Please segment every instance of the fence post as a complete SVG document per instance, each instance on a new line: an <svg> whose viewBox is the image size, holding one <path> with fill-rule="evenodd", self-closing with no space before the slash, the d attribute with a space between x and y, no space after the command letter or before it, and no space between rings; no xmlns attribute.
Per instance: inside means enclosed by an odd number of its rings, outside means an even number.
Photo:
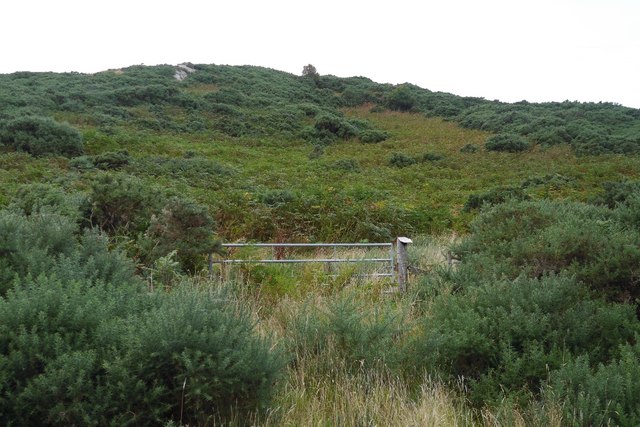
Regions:
<svg viewBox="0 0 640 427"><path fill-rule="evenodd" d="M212 253L209 253L208 256L208 265L209 277L210 279L213 278L213 264L214 262Z"/></svg>
<svg viewBox="0 0 640 427"><path fill-rule="evenodd" d="M408 267L407 248L408 244L412 243L412 240L406 237L398 237L396 241L397 259L397 275L399 291L401 292L405 292L407 287L408 271Z"/></svg>

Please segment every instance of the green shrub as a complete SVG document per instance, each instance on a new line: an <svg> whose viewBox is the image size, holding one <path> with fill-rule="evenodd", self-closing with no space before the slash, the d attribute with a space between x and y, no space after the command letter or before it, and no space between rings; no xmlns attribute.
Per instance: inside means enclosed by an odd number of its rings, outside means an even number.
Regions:
<svg viewBox="0 0 640 427"><path fill-rule="evenodd" d="M17 150L27 152L35 156L58 155L69 157L77 156L83 154L83 144L81 135L79 131L67 124L59 123L50 118L34 116L28 116L15 119L0 126L0 142Z"/></svg>
<svg viewBox="0 0 640 427"><path fill-rule="evenodd" d="M146 238L150 240L147 244L151 247L149 255L153 260L167 255L173 251L177 252L177 259L186 272L195 273L205 265L206 255L220 250L219 242L215 238L215 224L206 207L189 200L174 197L168 201L160 213L152 218L150 225L145 234Z"/></svg>
<svg viewBox="0 0 640 427"><path fill-rule="evenodd" d="M234 408L240 415L266 402L275 379L282 366L282 359L269 340L257 337L248 312L229 302L228 296L191 289L172 293L145 294L138 288L128 286L110 287L42 277L22 284L0 301L0 419L4 425L107 425L158 425L170 421L201 425L212 422L223 422Z"/></svg>
<svg viewBox="0 0 640 427"><path fill-rule="evenodd" d="M92 158L92 156L83 155L81 156L75 157L69 161L69 167L78 171L82 172L86 172L92 170L96 168Z"/></svg>
<svg viewBox="0 0 640 427"><path fill-rule="evenodd" d="M128 85L114 91L113 95L117 104L127 106L133 106L141 104L156 104L174 101L179 93L178 87L174 85L166 83L157 83L145 85Z"/></svg>
<svg viewBox="0 0 640 427"><path fill-rule="evenodd" d="M640 328L633 306L606 303L600 300L591 300L586 288L569 277L546 276L540 279L492 280L480 282L475 278L473 286L468 286L458 293L443 292L430 303L430 316L423 322L424 334L416 336L407 363L416 362L419 367L440 373L452 379L464 377L470 389L470 397L477 405L500 401L506 393L528 399L530 393L539 393L549 373L561 368L568 360L581 355L588 355L593 361L606 362L619 354L619 345L633 340L634 335Z"/></svg>
<svg viewBox="0 0 640 427"><path fill-rule="evenodd" d="M621 204L625 204L628 198L634 195L640 194L640 181L623 181L619 182L603 182L603 193L597 196L593 202L600 205L604 205L612 209Z"/></svg>
<svg viewBox="0 0 640 427"><path fill-rule="evenodd" d="M571 135L567 131L565 127L559 126L553 127L546 127L538 130L530 134L529 138L536 143L543 145L554 145L566 143L570 143L572 139Z"/></svg>
<svg viewBox="0 0 640 427"><path fill-rule="evenodd" d="M292 191L285 189L267 189L260 192L257 196L259 201L264 204L271 207L276 207L285 204L290 203L296 200L296 195Z"/></svg>
<svg viewBox="0 0 640 427"><path fill-rule="evenodd" d="M92 161L95 166L99 169L104 170L115 170L120 169L130 163L131 158L127 150L122 150L114 152L106 152L92 157Z"/></svg>
<svg viewBox="0 0 640 427"><path fill-rule="evenodd" d="M486 205L487 206L503 203L509 200L528 200L529 196L520 187L498 187L481 194L471 194L468 198L463 207L463 211L469 212L470 211L479 209Z"/></svg>
<svg viewBox="0 0 640 427"><path fill-rule="evenodd" d="M530 147L530 143L522 137L516 134L499 134L488 138L484 145L487 151L499 151L513 153L527 151Z"/></svg>
<svg viewBox="0 0 640 427"><path fill-rule="evenodd" d="M185 158L157 156L148 156L143 158L136 160L135 165L136 172L155 177L170 177L174 179L186 181L192 185L205 185L210 188L220 187L226 183L228 178L235 174L236 170L232 168L200 156L190 156Z"/></svg>
<svg viewBox="0 0 640 427"><path fill-rule="evenodd" d="M400 85L391 91L386 97L386 103L388 107L392 110L401 111L410 111L415 107L417 102L416 98L411 89L408 85Z"/></svg>
<svg viewBox="0 0 640 427"><path fill-rule="evenodd" d="M86 195L82 193L74 193L56 185L35 183L31 184L24 184L20 186L11 201L11 207L16 207L26 214L27 216L45 211L59 214L69 218L79 220L84 212L88 209Z"/></svg>
<svg viewBox="0 0 640 427"><path fill-rule="evenodd" d="M417 163L416 159L404 153L398 152L394 152L391 156L388 161L389 165L394 167L401 168L407 167Z"/></svg>
<svg viewBox="0 0 640 427"><path fill-rule="evenodd" d="M90 222L110 234L121 233L137 234L146 230L150 223L152 214L158 211L162 203L162 197L158 197L158 192L153 190L150 186L135 176L119 173L105 173L97 176L91 183L91 190L89 196L91 205Z"/></svg>
<svg viewBox="0 0 640 427"><path fill-rule="evenodd" d="M269 399L272 387L283 365L283 359L270 340L258 337L253 328L254 323L249 312L236 304L231 304L227 294L186 289L167 294L160 294L152 308L138 316L137 322L130 322L123 338L122 356L108 365L106 389L120 404L117 419L138 424L158 423L169 419L195 425L202 425L217 421L222 423L234 411L242 417L243 413L265 405Z"/></svg>
<svg viewBox="0 0 640 427"><path fill-rule="evenodd" d="M478 151L478 146L475 144L465 144L460 150L461 153L474 153Z"/></svg>
<svg viewBox="0 0 640 427"><path fill-rule="evenodd" d="M0 295L4 295L13 285L14 279L29 276L36 277L41 274L56 274L61 278L72 280L84 280L92 283L100 281L106 283L131 282L133 277L133 264L120 253L109 250L109 242L104 236L92 231L80 232L76 221L70 218L46 211L34 213L27 217L22 214L8 211L0 211Z"/></svg>
<svg viewBox="0 0 640 427"><path fill-rule="evenodd" d="M589 426L606 425L634 426L640 424L640 408L637 397L640 393L640 343L633 345L626 345L622 348L620 357L606 363L600 363L595 366L592 360L585 356L568 362L560 369L551 374L547 396L550 402L564 401L564 407L565 419L573 425Z"/></svg>
<svg viewBox="0 0 640 427"><path fill-rule="evenodd" d="M616 220L614 213L608 209L579 203L543 201L532 202L511 201L484 211L471 225L472 234L454 249L463 259L467 258L469 270L487 277L502 275L513 278L525 274L531 277L539 277L547 274L564 272L575 275L576 279L616 301L632 301L640 295L640 290L637 285L640 275L637 266L640 262L640 237L637 231L630 230Z"/></svg>
<svg viewBox="0 0 640 427"><path fill-rule="evenodd" d="M360 172L361 168L359 162L355 159L339 159L333 163L332 167L335 169L350 172Z"/></svg>
<svg viewBox="0 0 640 427"><path fill-rule="evenodd" d="M365 130L359 134L359 138L362 143L378 143L388 139L389 135L385 132L377 130Z"/></svg>
<svg viewBox="0 0 640 427"><path fill-rule="evenodd" d="M430 153L425 153L420 156L419 155L418 161L423 163L426 162L435 162L443 159L445 157L441 154L436 153L432 153L428 152Z"/></svg>
<svg viewBox="0 0 640 427"><path fill-rule="evenodd" d="M335 115L327 114L322 114L316 117L315 127L318 132L326 131L337 136L337 137L347 139L357 135L357 131L355 127L346 120Z"/></svg>

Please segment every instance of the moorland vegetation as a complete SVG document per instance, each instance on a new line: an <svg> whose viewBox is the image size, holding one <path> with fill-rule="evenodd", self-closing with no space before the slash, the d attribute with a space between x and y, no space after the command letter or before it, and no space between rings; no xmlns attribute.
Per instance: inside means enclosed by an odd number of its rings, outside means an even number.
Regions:
<svg viewBox="0 0 640 427"><path fill-rule="evenodd" d="M6 425L205 425L214 423L280 425L343 424L628 425L640 424L640 306L640 110L607 103L504 103L435 92L412 85L379 84L363 77L342 78L322 75L310 64L299 76L259 67L188 64L188 76L176 80L176 66L137 66L93 74L17 73L0 76L0 421ZM222 252L220 241L389 241L404 234L417 241L411 251L412 285L406 294L384 293L391 283L360 278L351 270L330 274L320 266L296 267L244 266L222 281L207 276L207 254ZM444 263L445 251L458 263Z"/></svg>

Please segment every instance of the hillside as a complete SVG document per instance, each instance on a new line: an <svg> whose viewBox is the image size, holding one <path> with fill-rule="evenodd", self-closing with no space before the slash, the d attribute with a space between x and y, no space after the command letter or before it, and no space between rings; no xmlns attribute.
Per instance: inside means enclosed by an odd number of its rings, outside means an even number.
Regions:
<svg viewBox="0 0 640 427"><path fill-rule="evenodd" d="M314 74L301 77L263 68L189 64L185 69L173 66L135 67L92 74L18 73L0 76L1 127L34 127L20 122L23 117L51 118L57 123L68 123L80 132L84 144L79 151L62 153L65 157L26 156L20 152L35 152L27 143L12 140L11 130L4 130L0 202L6 204L21 184L55 179L56 184L68 190L81 191L102 171L118 169L120 175L130 175L166 192L185 195L207 206L217 222L219 234L226 239L347 240L388 240L396 235L466 229L470 216L461 211L470 196L512 187L526 196L587 200L600 191L603 182L636 178L638 158L614 155L635 153L640 147L640 111L610 104L584 104L568 102L548 104L507 104L434 92L408 84L399 86L383 85L361 77L345 79ZM92 164L93 158L124 150L118 165ZM505 136L511 143L488 152L483 144L493 135ZM182 80L174 78L179 69Z"/></svg>
<svg viewBox="0 0 640 427"><path fill-rule="evenodd" d="M362 77L321 76L309 65L300 76L257 67L183 64L151 67L138 66L92 74L17 73L0 76L0 419L2 425L337 425L632 426L640 424L640 111L611 104L498 102L434 92L411 85L384 85ZM208 270L207 254L224 255L223 241L330 242L388 242L403 234L415 240L409 251L410 282L407 292L391 292L395 283L352 264L342 268L326 263L327 252L304 252L315 261L304 265L243 265ZM330 257L379 258L379 253L339 248ZM295 255L250 248L242 256Z"/></svg>

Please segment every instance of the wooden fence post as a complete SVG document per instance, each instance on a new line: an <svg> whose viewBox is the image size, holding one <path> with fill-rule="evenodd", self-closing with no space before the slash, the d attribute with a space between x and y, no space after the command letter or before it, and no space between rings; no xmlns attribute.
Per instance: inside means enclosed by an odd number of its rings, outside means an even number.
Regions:
<svg viewBox="0 0 640 427"><path fill-rule="evenodd" d="M397 259L397 275L399 291L401 292L405 292L407 288L408 271L408 267L407 248L408 244L412 243L412 240L406 237L398 237L396 241Z"/></svg>

